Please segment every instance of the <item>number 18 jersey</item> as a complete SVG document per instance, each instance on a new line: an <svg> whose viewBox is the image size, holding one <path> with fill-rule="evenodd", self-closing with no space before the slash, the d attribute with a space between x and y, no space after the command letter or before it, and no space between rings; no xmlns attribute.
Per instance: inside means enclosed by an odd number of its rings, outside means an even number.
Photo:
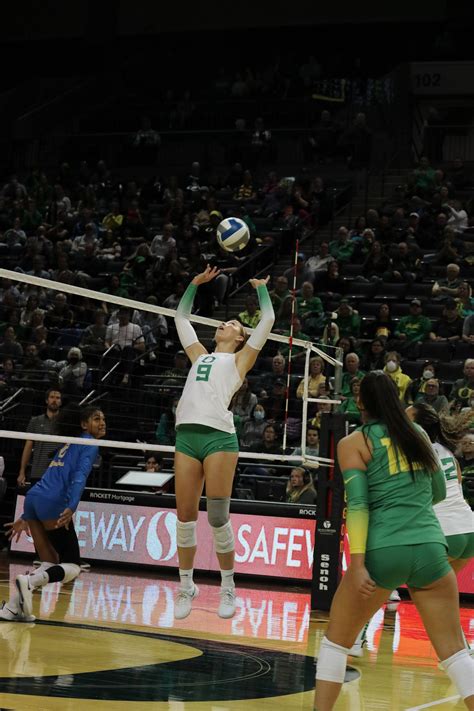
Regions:
<svg viewBox="0 0 474 711"><path fill-rule="evenodd" d="M176 427L182 424L202 424L229 433L235 433L233 415L228 408L233 395L240 388L242 381L236 366L235 354L214 352L210 354L203 354L198 357L191 367L176 412Z"/></svg>
<svg viewBox="0 0 474 711"><path fill-rule="evenodd" d="M369 527L367 543L367 550L373 550L392 546L439 542L445 544L445 539L438 521L433 510L432 501L433 494L431 481L433 475L414 462L412 475L409 464L401 452L397 451L392 443L385 425L378 422L373 422L358 428L370 441L372 455L367 467L369 515ZM444 476L440 469L437 474L442 480Z"/></svg>

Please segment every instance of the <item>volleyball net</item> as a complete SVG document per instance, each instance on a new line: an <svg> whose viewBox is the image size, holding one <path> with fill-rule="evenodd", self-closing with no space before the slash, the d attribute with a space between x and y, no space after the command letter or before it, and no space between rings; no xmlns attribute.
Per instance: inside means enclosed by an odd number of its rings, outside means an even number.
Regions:
<svg viewBox="0 0 474 711"><path fill-rule="evenodd" d="M117 481L130 470L145 470L145 459L154 454L164 472L172 472L175 436L174 412L185 383L190 363L180 344L173 323L179 293L163 307L154 297L143 300L127 298L125 288L119 285L116 294L1 268L2 300L0 395L0 433L6 472L12 478L18 471L25 441L30 440L35 448L48 444L51 455L59 444L100 445L100 459L89 478L88 486L107 489L117 488ZM240 447L232 498L284 502L291 469L302 465L318 489L318 524L334 517L334 530L338 529L342 510L340 493L335 492L335 440L330 413L337 411L342 365L338 351L302 337L272 333L231 405ZM106 438L100 440L66 437L42 432L34 418L45 413L47 393L61 392L63 406L69 403L97 406L104 412L107 426ZM211 352L216 328L222 321L200 315L199 311L191 316L200 340ZM319 372L319 387L310 389L310 375ZM318 558L320 547L315 545L315 571L322 565ZM329 531L325 531L320 552L326 551ZM339 543L335 537L331 544L334 555ZM239 318L239 311L230 313L229 318ZM141 294L137 283L133 293Z"/></svg>
<svg viewBox="0 0 474 711"><path fill-rule="evenodd" d="M174 449L174 411L184 385L190 364L179 343L174 326L175 309L158 306L154 298L143 301L127 298L123 286L115 294L0 268L0 276L3 280L3 324L2 379L0 408L2 437L19 440L63 442L70 440L27 431L32 416L44 412L44 393L52 387L62 391L63 404L69 401L100 406L107 418L107 439L100 442L102 448L154 452L172 456ZM321 347L307 340L272 333L241 391L236 394L232 406L243 460L257 459L284 462L306 462L310 465L327 464L329 458L306 454L306 426L313 421L319 429L322 409L328 411L336 405L331 392L341 365L333 349ZM320 360L327 375L321 397L310 397L307 386L310 364L313 358ZM212 351L214 332L220 321L197 314L191 316L201 342ZM287 365L291 348L292 372L289 377ZM293 449L301 450L292 456Z"/></svg>

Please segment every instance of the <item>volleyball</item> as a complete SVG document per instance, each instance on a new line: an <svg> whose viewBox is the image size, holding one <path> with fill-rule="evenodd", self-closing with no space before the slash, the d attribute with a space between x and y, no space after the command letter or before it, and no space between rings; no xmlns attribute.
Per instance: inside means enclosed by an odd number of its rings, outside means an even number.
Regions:
<svg viewBox="0 0 474 711"><path fill-rule="evenodd" d="M217 240L220 246L227 251L234 252L244 249L248 243L250 236L249 230L247 224L241 219L234 217L229 217L222 220L217 227Z"/></svg>

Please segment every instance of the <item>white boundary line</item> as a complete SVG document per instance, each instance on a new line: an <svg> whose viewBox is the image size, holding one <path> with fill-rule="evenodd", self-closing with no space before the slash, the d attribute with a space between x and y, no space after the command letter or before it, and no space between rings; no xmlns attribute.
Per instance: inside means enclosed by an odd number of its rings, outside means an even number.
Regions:
<svg viewBox="0 0 474 711"><path fill-rule="evenodd" d="M0 277L11 280L30 284L48 290L55 290L66 293L82 296L117 305L167 316L174 318L176 313L174 310L122 297L115 296L73 285L60 283L55 281L13 271L1 268ZM305 348L309 348L330 364L342 366L341 362L330 356L315 346L312 342L294 338L292 344ZM189 321L217 328L221 322L216 320L191 314ZM267 340L288 344L289 338L277 334L271 333ZM253 329L246 328L247 332L251 333Z"/></svg>
<svg viewBox="0 0 474 711"><path fill-rule="evenodd" d="M404 711L419 711L446 703L459 700L461 696L458 695L440 699L420 705L408 708Z"/></svg>

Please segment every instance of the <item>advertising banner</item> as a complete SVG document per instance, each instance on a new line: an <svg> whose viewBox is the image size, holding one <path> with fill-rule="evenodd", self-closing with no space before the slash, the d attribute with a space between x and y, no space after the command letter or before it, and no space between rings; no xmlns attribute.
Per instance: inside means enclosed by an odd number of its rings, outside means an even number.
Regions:
<svg viewBox="0 0 474 711"><path fill-rule="evenodd" d="M136 505L132 503L112 503L100 499L91 501L81 501L74 517L82 558L98 561L128 563L136 565L178 567L176 540L176 514L175 509ZM316 519L239 513L230 513L236 542L236 573L275 577L284 580L311 580ZM218 571L218 566L206 513L200 510L197 535L199 543L196 558L195 569L203 571ZM457 575L460 593L474 594L474 559ZM34 553L32 539L22 534L18 543L12 543L11 551ZM15 519L23 512L24 496L17 496ZM349 558L347 535L344 540L343 571ZM326 575L327 565L321 566L319 584L328 583L321 576ZM324 587L318 593L324 595Z"/></svg>

